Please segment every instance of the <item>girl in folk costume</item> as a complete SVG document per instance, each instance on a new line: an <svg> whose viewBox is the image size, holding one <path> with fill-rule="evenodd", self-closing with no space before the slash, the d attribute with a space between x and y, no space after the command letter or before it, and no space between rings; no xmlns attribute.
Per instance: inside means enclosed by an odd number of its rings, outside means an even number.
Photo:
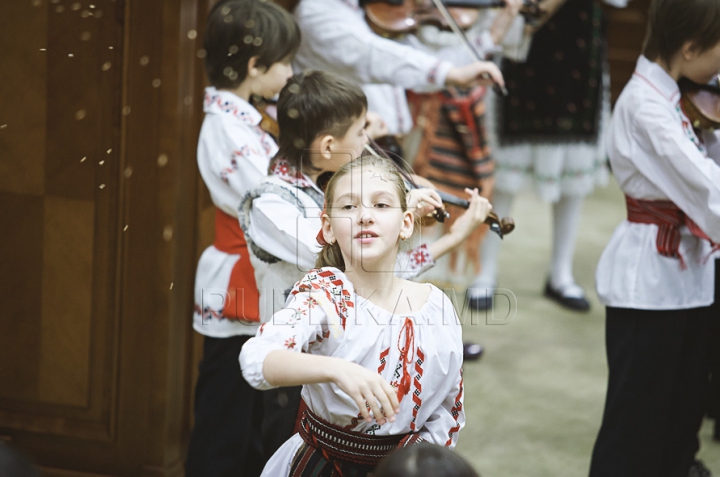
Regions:
<svg viewBox="0 0 720 477"><path fill-rule="evenodd" d="M480 85L468 88L448 86L438 92L419 94L409 90L407 94L413 121L421 132L412 164L417 174L430 180L439 190L456 195L466 188L478 188L482 196L491 199L494 185L494 173L495 165L487 138L485 119L485 107L486 88ZM524 21L518 14L522 5L522 0L511 0L498 12L481 12L472 30L484 32L488 40L474 44L476 50L483 58L492 59L495 55L515 53L506 49L505 44L515 45L524 39L523 33ZM453 282L463 286L467 285L468 272L473 277L480 272L480 246L488 227L480 227L465 243L462 250L467 260L458 258L459 251L451 253L447 267L439 266L430 274L442 281ZM451 32L443 31L432 25L420 27L417 36L425 48L440 55L446 48L453 47L459 52L469 54L462 38ZM451 216L442 227L446 229L451 226L458 209L450 206ZM411 139L408 153L414 144Z"/></svg>
<svg viewBox="0 0 720 477"><path fill-rule="evenodd" d="M323 245L317 266L294 286L285 308L274 315L243 348L240 359L245 378L257 389L303 384L303 398L308 407L301 420L300 432L283 445L267 464L263 476L345 475L368 476L381 458L395 448L424 440L453 447L464 423L461 328L450 300L435 286L402 280L393 273L401 244L413 234L414 215L408 210L405 183L391 162L386 159L368 156L342 166L329 182L318 241ZM470 212L482 218L491 210L488 201L475 200Z"/></svg>
<svg viewBox="0 0 720 477"><path fill-rule="evenodd" d="M503 73L507 78L509 95L503 98L491 95L490 103L498 107L489 107L490 139L496 164L496 180L493 200L498 214L509 214L516 195L530 183L542 200L552 204L552 253L544 292L546 296L573 310L588 311L590 306L583 289L576 283L573 272L573 258L577 233L584 197L591 193L596 185L604 185L607 181L606 154L602 135L610 113L609 78L606 56L604 15L600 0L548 0L542 3L548 14L543 24L528 30L527 40L514 58L504 57L502 64ZM478 309L492 307L492 294L485 291L497 286L499 241L490 236L482 245L482 270L473 283L474 296L470 300ZM608 4L619 7L626 6L627 0L603 0Z"/></svg>
<svg viewBox="0 0 720 477"><path fill-rule="evenodd" d="M241 474L258 476L265 462L259 440L263 395L247 385L242 378L236 359L244 342L256 333L259 321L257 288L243 233L238 224L237 209L243 196L261 182L278 147L273 139L259 127L261 115L248 101L251 93L271 98L282 89L291 73L290 62L300 40L299 30L289 14L273 3L256 0L231 0L218 3L209 14L204 44L206 71L211 84L206 90L204 106L205 116L198 143L198 167L216 208L214 244L204 251L198 264L195 285L194 329L204 336L204 348L195 394L194 428L191 434L186 467L186 476L216 477Z"/></svg>
<svg viewBox="0 0 720 477"><path fill-rule="evenodd" d="M280 129L280 149L271 166L271 175L245 197L241 205L240 222L246 236L260 294L260 314L262 322L270 321L274 313L282 309L293 285L313 268L321 248L317 241L317 231L321 226L321 212L325 195L318 183L319 177L332 173L361 155L367 142L366 131L366 98L361 88L332 74L311 71L293 76L280 94L278 105L278 121ZM462 243L485 219L469 210L459 218L451 231L432 244L423 244L398 256L395 272L402 277L413 277L433 266L435 259ZM281 401L272 406L284 410L273 427L286 429L287 437L291 435L300 400L299 390L283 388L274 392ZM421 217L442 205L436 191L419 189L409 193L407 207ZM263 443L267 449L275 449L286 440ZM485 202L475 191L470 192L470 202Z"/></svg>
<svg viewBox="0 0 720 477"><path fill-rule="evenodd" d="M598 296L606 307L606 342L609 378L603 419L592 457L590 477L687 476L699 446L697 435L705 409L707 386L707 347L709 323L719 317L713 312L714 264L710 258L720 242L720 133L695 130L684 110L677 81L683 77L703 85L716 78L720 69L720 0L655 0L650 9L648 35L633 76L618 99L608 130L607 145L612 169L626 197L628 218L618 226L600 258L596 276Z"/></svg>

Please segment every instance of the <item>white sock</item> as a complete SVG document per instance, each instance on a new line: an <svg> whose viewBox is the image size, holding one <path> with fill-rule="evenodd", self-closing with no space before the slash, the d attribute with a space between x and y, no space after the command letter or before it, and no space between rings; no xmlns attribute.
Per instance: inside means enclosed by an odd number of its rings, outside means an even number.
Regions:
<svg viewBox="0 0 720 477"><path fill-rule="evenodd" d="M563 290L567 296L584 296L582 289L575 282L573 274L573 257L575 248L580 215L584 197L562 197L559 201L553 205L553 239L552 258L550 274L550 282L552 287L557 290Z"/></svg>
<svg viewBox="0 0 720 477"><path fill-rule="evenodd" d="M481 272L474 279L469 288L476 291L470 295L485 295L485 289L496 287L498 270L498 259L501 240L494 232L488 232L481 245ZM513 203L515 198L513 194L504 193L496 190L493 195L493 211L501 218L509 215Z"/></svg>

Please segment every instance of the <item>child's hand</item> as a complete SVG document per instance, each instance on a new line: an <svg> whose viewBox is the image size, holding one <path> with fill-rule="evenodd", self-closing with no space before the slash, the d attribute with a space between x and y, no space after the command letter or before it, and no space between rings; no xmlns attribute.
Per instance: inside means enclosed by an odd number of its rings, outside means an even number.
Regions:
<svg viewBox="0 0 720 477"><path fill-rule="evenodd" d="M499 69L493 62L483 61L478 61L461 67L453 67L448 71L445 82L447 86L456 86L467 87L472 86L478 83L487 86L497 84L500 88L505 86L502 74Z"/></svg>
<svg viewBox="0 0 720 477"><path fill-rule="evenodd" d="M461 240L465 240L475 229L483 223L492 209L492 206L488 200L480 196L477 189L470 190L466 188L465 190L470 196L468 200L470 204L468 209L451 225L449 233L456 236Z"/></svg>
<svg viewBox="0 0 720 477"><path fill-rule="evenodd" d="M366 134L370 139L374 139L388 135L387 125L379 114L371 111L366 112L366 121L365 130Z"/></svg>
<svg viewBox="0 0 720 477"><path fill-rule="evenodd" d="M368 422L373 422L367 407L368 404L378 424L383 425L386 421L395 422L395 414L399 412L399 402L397 396L397 391L378 374L355 363L337 358L332 381L355 401L364 419Z"/></svg>
<svg viewBox="0 0 720 477"><path fill-rule="evenodd" d="M412 189L407 196L407 204L408 210L412 211L416 218L419 219L425 217L436 209L442 207L442 201L436 190L428 188Z"/></svg>

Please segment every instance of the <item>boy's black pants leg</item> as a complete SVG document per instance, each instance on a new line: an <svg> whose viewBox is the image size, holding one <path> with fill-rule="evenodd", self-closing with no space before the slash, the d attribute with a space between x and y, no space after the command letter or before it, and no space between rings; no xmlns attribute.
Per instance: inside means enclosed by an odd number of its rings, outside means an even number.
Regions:
<svg viewBox="0 0 720 477"><path fill-rule="evenodd" d="M186 464L185 477L255 477L260 475L266 461L261 446L261 428L263 412L263 393L251 387L242 376L238 358L242 346L251 336L235 336L227 338L217 338L205 337L203 357L199 367L199 375L196 387L194 408L195 424L191 434Z"/></svg>
<svg viewBox="0 0 720 477"><path fill-rule="evenodd" d="M698 447L697 433L701 423L707 390L707 338L711 307L668 311L624 309L607 307L606 346L609 371L608 386L603 420L593 453L590 471L590 477L686 477Z"/></svg>

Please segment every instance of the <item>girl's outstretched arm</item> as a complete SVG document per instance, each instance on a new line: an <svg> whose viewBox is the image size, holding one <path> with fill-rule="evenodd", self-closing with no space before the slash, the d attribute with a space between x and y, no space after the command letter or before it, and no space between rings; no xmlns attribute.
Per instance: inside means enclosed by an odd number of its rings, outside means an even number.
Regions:
<svg viewBox="0 0 720 477"><path fill-rule="evenodd" d="M335 384L355 401L364 419L370 423L373 419L369 412L370 410L380 425L385 424L385 418L391 422L395 421L395 414L400 411L396 390L378 374L355 363L337 357L321 356L278 349L267 354L263 363L263 373L270 386L292 386L330 382ZM366 404L370 406L369 411Z"/></svg>

